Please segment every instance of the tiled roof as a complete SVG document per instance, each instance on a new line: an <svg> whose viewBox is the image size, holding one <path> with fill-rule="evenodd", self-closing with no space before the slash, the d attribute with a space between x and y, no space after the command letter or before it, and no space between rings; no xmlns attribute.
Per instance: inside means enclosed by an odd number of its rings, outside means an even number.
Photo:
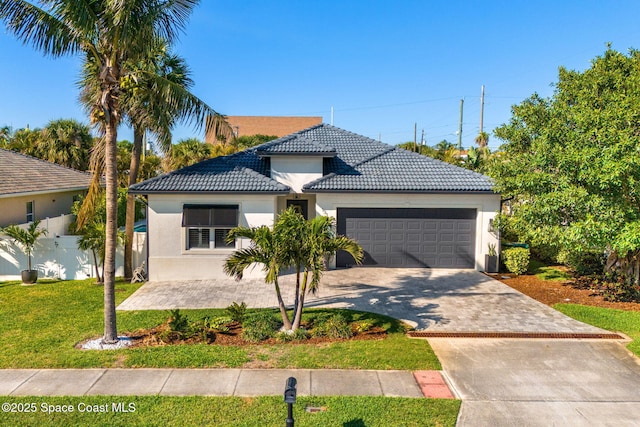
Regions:
<svg viewBox="0 0 640 427"><path fill-rule="evenodd" d="M329 174L304 186L304 190L311 192L353 191L386 192L492 192L492 183L488 177L450 164L398 148L393 147L389 150L353 166L342 165Z"/></svg>
<svg viewBox="0 0 640 427"><path fill-rule="evenodd" d="M266 163L255 154L255 150L248 150L230 156L220 157L209 159L164 175L138 183L130 187L130 192L140 194L160 193L225 192L233 193L237 192L286 193L290 192L290 188L268 177L269 172L266 168Z"/></svg>
<svg viewBox="0 0 640 427"><path fill-rule="evenodd" d="M492 192L493 184L489 177L456 166L385 144L363 136L326 124L320 124L233 155L211 159L197 164L132 186L131 190L136 193L145 194L153 192L290 192L290 188L271 179L268 156L282 154L310 154L324 157L325 176L305 185L302 191L311 192L471 192Z"/></svg>
<svg viewBox="0 0 640 427"><path fill-rule="evenodd" d="M313 140L300 134L296 133L261 145L256 149L257 154L261 156L280 155L320 155L324 157L333 157L336 152L335 148Z"/></svg>
<svg viewBox="0 0 640 427"><path fill-rule="evenodd" d="M0 197L17 196L23 194L42 192L56 192L87 189L91 181L91 174L79 171L5 149L0 149Z"/></svg>

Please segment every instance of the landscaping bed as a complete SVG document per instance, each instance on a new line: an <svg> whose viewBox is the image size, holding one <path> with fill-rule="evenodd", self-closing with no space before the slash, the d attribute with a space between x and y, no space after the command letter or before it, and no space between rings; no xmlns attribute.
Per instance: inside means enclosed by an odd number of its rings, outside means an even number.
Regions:
<svg viewBox="0 0 640 427"><path fill-rule="evenodd" d="M640 303L632 302L617 302L605 300L601 293L591 289L585 289L580 285L576 286L574 279L568 279L560 278L553 280L546 280L542 279L535 274L526 274L518 276L502 273L497 275L491 276L532 298L550 306L557 304L576 304L596 307L636 311L640 311ZM567 269L562 266L553 266L560 271Z"/></svg>

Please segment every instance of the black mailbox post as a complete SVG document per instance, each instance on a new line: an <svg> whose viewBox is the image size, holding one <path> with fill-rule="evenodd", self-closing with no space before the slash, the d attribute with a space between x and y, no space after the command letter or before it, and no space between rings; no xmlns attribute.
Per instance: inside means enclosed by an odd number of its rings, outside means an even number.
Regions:
<svg viewBox="0 0 640 427"><path fill-rule="evenodd" d="M293 377L289 377L286 382L284 394L284 401L288 406L288 416L286 420L286 427L294 427L293 410L293 405L296 401L296 396L297 392L296 388L297 380Z"/></svg>

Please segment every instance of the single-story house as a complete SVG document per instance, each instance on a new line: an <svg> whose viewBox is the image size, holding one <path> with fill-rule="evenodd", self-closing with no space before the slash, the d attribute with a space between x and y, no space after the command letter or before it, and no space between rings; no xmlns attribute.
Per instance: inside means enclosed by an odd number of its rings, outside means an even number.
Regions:
<svg viewBox="0 0 640 427"><path fill-rule="evenodd" d="M189 280L224 277L222 267L225 260L234 250L250 244L241 238L229 245L225 240L228 231L237 225L250 226L271 225L278 213L290 206L297 206L305 216L328 215L337 219L337 232L353 238L361 244L366 253L364 265L407 267L463 268L482 270L489 243L498 245L498 236L492 229L492 220L500 208L500 196L494 192L492 181L486 176L386 144L327 124L320 124L235 154L211 159L131 186L129 191L148 198L148 270L150 280ZM350 255L339 253L332 262L332 267L348 267L354 263ZM254 269L254 276L262 274L260 269Z"/></svg>
<svg viewBox="0 0 640 427"><path fill-rule="evenodd" d="M72 169L16 152L0 148L0 227L12 224L22 224L37 220L45 220L49 218L54 218L71 213L71 207L75 199L88 190L91 180L91 174Z"/></svg>

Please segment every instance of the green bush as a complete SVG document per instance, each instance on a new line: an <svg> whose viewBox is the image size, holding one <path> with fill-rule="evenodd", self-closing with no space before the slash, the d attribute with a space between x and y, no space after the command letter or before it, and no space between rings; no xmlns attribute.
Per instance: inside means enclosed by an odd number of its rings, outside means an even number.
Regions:
<svg viewBox="0 0 640 427"><path fill-rule="evenodd" d="M510 248L502 251L502 255L503 261L508 271L514 274L519 275L525 273L527 270L529 265L530 253L528 249L522 248Z"/></svg>
<svg viewBox="0 0 640 427"><path fill-rule="evenodd" d="M243 324L246 314L247 306L245 302L239 304L236 302L234 302L226 308L226 311L233 321Z"/></svg>
<svg viewBox="0 0 640 427"><path fill-rule="evenodd" d="M606 260L603 252L589 251L586 252L562 252L558 257L558 261L568 266L576 276L583 276L598 275L603 273Z"/></svg>
<svg viewBox="0 0 640 427"><path fill-rule="evenodd" d="M317 318L315 322L315 327L312 332L314 336L320 337L323 336L331 338L350 338L353 334L350 324L347 321L342 315L337 314L329 317L325 317Z"/></svg>
<svg viewBox="0 0 640 427"><path fill-rule="evenodd" d="M248 341L253 342L259 342L274 336L279 324L271 311L259 311L245 317L245 321L243 324L243 338Z"/></svg>
<svg viewBox="0 0 640 427"><path fill-rule="evenodd" d="M281 342L302 341L308 339L310 336L309 332L303 328L299 328L292 332L284 331L277 333L276 338Z"/></svg>

